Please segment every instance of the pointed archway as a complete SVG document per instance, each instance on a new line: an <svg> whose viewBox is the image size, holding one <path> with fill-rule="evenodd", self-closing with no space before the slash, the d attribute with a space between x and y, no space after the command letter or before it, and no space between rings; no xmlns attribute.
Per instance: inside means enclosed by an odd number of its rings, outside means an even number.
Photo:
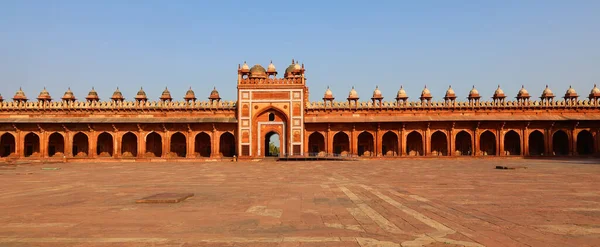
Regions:
<svg viewBox="0 0 600 247"><path fill-rule="evenodd" d="M89 140L87 135L81 132L78 132L78 133L74 135L73 140L72 151L72 155L75 157L86 157L88 156L89 148Z"/></svg>
<svg viewBox="0 0 600 247"><path fill-rule="evenodd" d="M423 141L422 136L419 132L415 131L413 131L407 135L406 144L406 151L407 155L412 156L422 156L423 154Z"/></svg>
<svg viewBox="0 0 600 247"><path fill-rule="evenodd" d="M121 156L125 158L137 157L138 142L137 137L134 133L130 132L128 132L122 136L121 145Z"/></svg>
<svg viewBox="0 0 600 247"><path fill-rule="evenodd" d="M96 150L98 158L99 157L112 157L113 155L113 139L112 135L106 132L103 132L98 136L97 141L97 146Z"/></svg>
<svg viewBox="0 0 600 247"><path fill-rule="evenodd" d="M321 133L317 132L313 132L313 133L309 135L308 143L309 153L310 156L325 156L325 139L323 135Z"/></svg>
<svg viewBox="0 0 600 247"><path fill-rule="evenodd" d="M545 150L545 147L544 134L538 130L535 130L529 134L528 143L529 151L529 155L532 156L541 156L546 154L544 154Z"/></svg>
<svg viewBox="0 0 600 247"><path fill-rule="evenodd" d="M146 148L146 152L145 156L148 157L161 157L162 155L162 138L159 134L155 132L150 132L146 137L146 144L145 142Z"/></svg>
<svg viewBox="0 0 600 247"><path fill-rule="evenodd" d="M398 137L394 132L390 131L387 131L382 137L382 155L387 156L397 156L398 154Z"/></svg>
<svg viewBox="0 0 600 247"><path fill-rule="evenodd" d="M348 156L350 153L349 137L348 136L345 132L340 131L334 135L333 142L334 155L344 156Z"/></svg>
<svg viewBox="0 0 600 247"><path fill-rule="evenodd" d="M8 157L10 156L16 152L16 141L14 136L10 133L4 133L0 138L0 157Z"/></svg>
<svg viewBox="0 0 600 247"><path fill-rule="evenodd" d="M446 156L448 155L447 150L448 150L448 146L447 137L445 133L441 131L437 131L431 135L431 155L436 156Z"/></svg>
<svg viewBox="0 0 600 247"><path fill-rule="evenodd" d="M358 135L357 141L357 145L358 155L361 156L374 156L374 145L373 136L370 132L364 131Z"/></svg>
<svg viewBox="0 0 600 247"><path fill-rule="evenodd" d="M521 153L521 149L520 136L516 131L512 130L509 131L504 134L504 151L505 155L520 155Z"/></svg>
<svg viewBox="0 0 600 247"><path fill-rule="evenodd" d="M592 134L587 130L583 130L578 133L577 138L577 151L578 155L590 155L594 154L594 146L595 148L594 142L594 138Z"/></svg>
<svg viewBox="0 0 600 247"><path fill-rule="evenodd" d="M484 131L480 136L480 149L481 155L485 156L490 155L496 155L496 138L495 136L492 132L488 131Z"/></svg>
<svg viewBox="0 0 600 247"><path fill-rule="evenodd" d="M552 141L553 151L553 155L560 156L564 156L569 154L569 138L567 134L563 131L562 130L558 130L553 134Z"/></svg>
<svg viewBox="0 0 600 247"><path fill-rule="evenodd" d="M277 157L280 155L281 145L281 139L280 135L276 132L275 131L271 131L266 134L264 139L265 141L264 148L265 146L264 155L266 157Z"/></svg>
<svg viewBox="0 0 600 247"><path fill-rule="evenodd" d="M171 155L173 155L177 157L186 157L187 153L187 151L186 144L187 146L186 136L180 132L176 132L178 133L174 133L171 137L170 147L170 151Z"/></svg>
<svg viewBox="0 0 600 247"><path fill-rule="evenodd" d="M224 132L226 133L221 134L220 139L219 151L223 157L232 157L236 155L235 143L235 139L234 135L229 132Z"/></svg>
<svg viewBox="0 0 600 247"><path fill-rule="evenodd" d="M48 142L48 157L63 157L64 155L64 148L65 144L63 135L57 132L53 132L49 137Z"/></svg>
<svg viewBox="0 0 600 247"><path fill-rule="evenodd" d="M198 133L195 137L195 141L194 145L196 156L205 157L210 157L211 153L211 136L204 132L200 132L202 133Z"/></svg>
<svg viewBox="0 0 600 247"><path fill-rule="evenodd" d="M463 130L458 133L455 138L455 153L458 155L462 155L467 156L472 155L472 149L473 151L472 144L472 140L471 136L468 132Z"/></svg>
<svg viewBox="0 0 600 247"><path fill-rule="evenodd" d="M35 156L39 156L40 154L40 139L38 135L32 132L26 135L24 141L24 145L25 147L24 152L24 156L26 157Z"/></svg>

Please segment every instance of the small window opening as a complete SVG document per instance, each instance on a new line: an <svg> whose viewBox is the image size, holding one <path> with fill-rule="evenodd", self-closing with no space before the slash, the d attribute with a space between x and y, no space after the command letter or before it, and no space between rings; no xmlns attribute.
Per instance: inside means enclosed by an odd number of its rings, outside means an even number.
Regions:
<svg viewBox="0 0 600 247"><path fill-rule="evenodd" d="M273 113L269 113L269 121L274 121L275 119L275 114Z"/></svg>

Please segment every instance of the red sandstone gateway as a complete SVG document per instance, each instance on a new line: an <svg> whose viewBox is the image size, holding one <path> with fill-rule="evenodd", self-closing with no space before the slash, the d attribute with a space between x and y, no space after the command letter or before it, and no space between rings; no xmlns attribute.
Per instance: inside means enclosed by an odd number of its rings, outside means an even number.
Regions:
<svg viewBox="0 0 600 247"><path fill-rule="evenodd" d="M260 65L249 66L245 63L238 68L238 97L236 101L222 101L216 88L211 92L208 101L198 101L191 87L182 101L173 101L169 90L165 89L158 102L149 101L142 88L132 101L126 101L118 87L109 101L101 101L93 87L84 101L78 101L70 88L59 101L53 101L46 88L37 96L38 102L29 102L24 92L20 89L10 102L4 102L0 95L0 159L21 158L46 159L150 158L209 159L225 157L253 158L269 156L272 152L268 142L274 135L279 137L278 154L286 156L351 156L374 157L437 156L536 156L597 155L600 151L600 90L595 85L586 100L579 100L579 95L570 86L561 101L555 101L553 92L546 86L538 100L530 100L531 96L523 86L514 101L510 101L499 86L491 101L483 101L475 87L469 92L468 101L456 101L456 94L450 86L443 101L436 102L428 89L424 88L418 101L408 101L408 96L401 86L394 102L385 102L377 86L370 101L360 103L358 93L352 88L345 102L336 101L332 92L328 87L321 102L309 102L304 66L293 61L285 70L283 78L277 78L277 71L272 62L266 69Z"/></svg>

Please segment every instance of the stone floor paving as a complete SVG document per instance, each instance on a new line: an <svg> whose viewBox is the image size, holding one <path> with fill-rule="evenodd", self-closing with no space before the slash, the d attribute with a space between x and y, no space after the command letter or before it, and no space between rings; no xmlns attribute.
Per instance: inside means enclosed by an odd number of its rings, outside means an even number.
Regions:
<svg viewBox="0 0 600 247"><path fill-rule="evenodd" d="M0 169L0 246L310 246L560 246L600 246L600 160L496 159L419 159L311 162L106 163L20 164L14 169ZM139 204L134 201L159 193L194 193L193 197L177 204ZM496 165L513 166L527 166L527 169L507 170L494 169Z"/></svg>

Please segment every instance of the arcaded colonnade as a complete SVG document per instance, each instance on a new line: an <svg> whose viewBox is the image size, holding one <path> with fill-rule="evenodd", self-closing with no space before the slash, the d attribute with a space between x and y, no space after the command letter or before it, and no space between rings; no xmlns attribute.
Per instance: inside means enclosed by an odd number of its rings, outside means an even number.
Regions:
<svg viewBox="0 0 600 247"><path fill-rule="evenodd" d="M366 123L360 124L321 124L307 125L305 147L311 156L324 156L330 154L345 156L382 157L415 156L575 156L588 156L600 154L600 129L593 123L576 125L543 123L479 123L465 122L463 123L403 123L373 124Z"/></svg>
<svg viewBox="0 0 600 247"><path fill-rule="evenodd" d="M15 129L8 131L0 131L0 158L207 158L233 157L236 153L235 125L222 124L212 129L210 125L205 128L194 128L186 129L170 125L168 129L165 125L147 126L125 124L121 125L115 124L75 125L71 127L64 125L41 125L13 125Z"/></svg>

